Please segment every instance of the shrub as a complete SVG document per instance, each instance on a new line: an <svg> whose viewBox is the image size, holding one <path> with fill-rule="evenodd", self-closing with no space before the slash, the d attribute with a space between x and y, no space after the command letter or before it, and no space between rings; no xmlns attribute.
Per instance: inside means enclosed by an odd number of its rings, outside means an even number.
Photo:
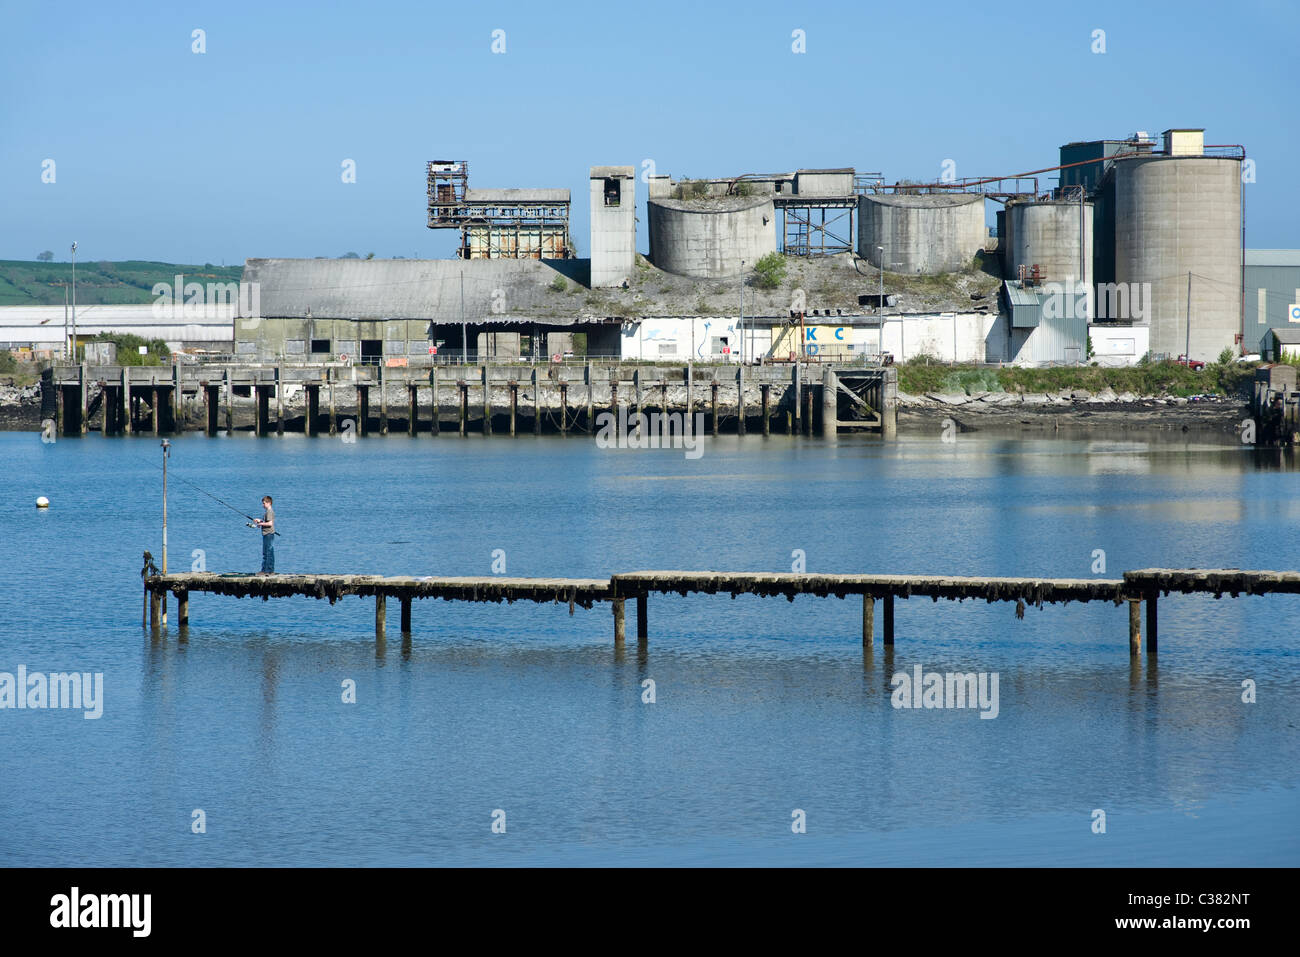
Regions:
<svg viewBox="0 0 1300 957"><path fill-rule="evenodd" d="M767 289L775 289L780 287L786 276L786 264L784 256L778 253L769 253L763 257L755 264L754 269L757 276L757 283L760 288Z"/></svg>
<svg viewBox="0 0 1300 957"><path fill-rule="evenodd" d="M557 274L547 288L555 292L564 292L567 288L567 281L561 276Z"/></svg>

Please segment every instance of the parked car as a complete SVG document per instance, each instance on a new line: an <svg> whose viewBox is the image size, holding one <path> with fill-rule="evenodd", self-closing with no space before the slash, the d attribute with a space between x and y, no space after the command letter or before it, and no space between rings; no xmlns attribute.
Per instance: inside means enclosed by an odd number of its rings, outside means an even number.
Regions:
<svg viewBox="0 0 1300 957"><path fill-rule="evenodd" d="M1175 361L1179 364L1186 366L1194 371L1199 371L1205 368L1205 364L1203 361L1191 359L1184 355L1180 355Z"/></svg>

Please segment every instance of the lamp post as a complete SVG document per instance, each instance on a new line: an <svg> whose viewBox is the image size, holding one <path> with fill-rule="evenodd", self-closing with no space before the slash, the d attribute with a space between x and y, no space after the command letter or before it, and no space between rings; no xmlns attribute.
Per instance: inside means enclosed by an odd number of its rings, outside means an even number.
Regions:
<svg viewBox="0 0 1300 957"><path fill-rule="evenodd" d="M72 322L72 338L71 343L72 361L75 363L77 359L76 346L77 333L76 328L75 271L75 255L78 244L74 241L71 245L72 267L72 308L71 312Z"/></svg>

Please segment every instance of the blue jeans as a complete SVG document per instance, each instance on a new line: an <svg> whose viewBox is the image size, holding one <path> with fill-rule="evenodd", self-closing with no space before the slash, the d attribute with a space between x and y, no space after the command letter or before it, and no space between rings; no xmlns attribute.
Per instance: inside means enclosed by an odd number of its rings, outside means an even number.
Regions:
<svg viewBox="0 0 1300 957"><path fill-rule="evenodd" d="M274 553L273 544L274 534L265 534L262 536L263 542L262 550L263 554L263 559L261 571L269 573L274 573Z"/></svg>

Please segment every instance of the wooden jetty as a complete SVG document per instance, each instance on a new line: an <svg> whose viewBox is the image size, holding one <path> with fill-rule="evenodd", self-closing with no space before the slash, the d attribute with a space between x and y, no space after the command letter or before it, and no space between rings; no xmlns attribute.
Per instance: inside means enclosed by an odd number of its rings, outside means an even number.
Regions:
<svg viewBox="0 0 1300 957"><path fill-rule="evenodd" d="M189 598L191 593L263 598L302 596L335 602L347 595L375 599L375 637L385 635L387 598L399 601L402 634L410 634L413 600L435 598L451 601L496 602L534 601L568 604L570 612L608 602L613 611L615 644L625 642L625 601L635 601L637 641L648 641L648 602L651 594L720 594L794 598L799 595L862 599L862 645L872 646L876 601L882 602L882 640L887 647L895 644L894 600L918 598L1016 603L1016 617L1023 617L1027 605L1101 601L1128 605L1130 655L1139 656L1142 646L1141 607L1145 604L1147 654L1157 653L1157 599L1170 593L1224 595L1300 594L1300 572L1180 569L1147 569L1125 572L1121 579L1091 579L688 571L642 571L616 574L608 579L577 578L431 577L314 574L270 575L194 573L159 575L146 552L143 580L151 627L156 635L166 624L166 597L170 592L177 601L177 624L182 631L190 625Z"/></svg>

